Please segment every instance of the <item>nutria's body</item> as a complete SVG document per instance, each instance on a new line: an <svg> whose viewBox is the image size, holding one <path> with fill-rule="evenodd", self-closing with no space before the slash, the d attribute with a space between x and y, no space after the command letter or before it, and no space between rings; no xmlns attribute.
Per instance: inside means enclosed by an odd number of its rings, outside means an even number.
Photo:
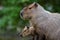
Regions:
<svg viewBox="0 0 60 40"><path fill-rule="evenodd" d="M32 24L36 31L39 35L45 35L46 39L47 40L60 40L60 14L52 14L52 13L45 10L42 6L37 3L34 3L32 4L27 7L26 6L24 10L23 8L23 12L22 10L21 12L23 19L29 19L30 23L32 23ZM23 14L22 15L22 13L23 13Z"/></svg>

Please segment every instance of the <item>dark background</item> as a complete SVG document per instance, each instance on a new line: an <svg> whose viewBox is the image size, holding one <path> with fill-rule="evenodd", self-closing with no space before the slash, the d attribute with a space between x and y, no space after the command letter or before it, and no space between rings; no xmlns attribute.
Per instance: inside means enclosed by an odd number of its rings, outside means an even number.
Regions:
<svg viewBox="0 0 60 40"><path fill-rule="evenodd" d="M27 38L20 39L22 38L17 37L16 35L24 26L28 24L28 21L25 20L25 21L20 18L20 10L24 7L34 2L36 2L43 6L45 9L51 12L56 12L60 13L60 0L0 0L0 40L25 40Z"/></svg>

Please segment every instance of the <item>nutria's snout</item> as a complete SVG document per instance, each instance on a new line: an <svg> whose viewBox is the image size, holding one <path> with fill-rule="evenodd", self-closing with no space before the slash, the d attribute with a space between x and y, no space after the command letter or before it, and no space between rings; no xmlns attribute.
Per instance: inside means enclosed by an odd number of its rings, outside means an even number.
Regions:
<svg viewBox="0 0 60 40"><path fill-rule="evenodd" d="M17 35L18 37L20 33L17 33Z"/></svg>
<svg viewBox="0 0 60 40"><path fill-rule="evenodd" d="M22 34L21 33L17 33L18 38L19 37L22 37Z"/></svg>

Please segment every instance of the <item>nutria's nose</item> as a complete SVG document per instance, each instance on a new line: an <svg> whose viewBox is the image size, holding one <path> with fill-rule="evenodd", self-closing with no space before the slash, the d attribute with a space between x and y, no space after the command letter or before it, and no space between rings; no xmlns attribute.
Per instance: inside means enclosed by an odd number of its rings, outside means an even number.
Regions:
<svg viewBox="0 0 60 40"><path fill-rule="evenodd" d="M23 18L23 11L24 10L20 11L20 14Z"/></svg>
<svg viewBox="0 0 60 40"><path fill-rule="evenodd" d="M18 33L17 36L22 37L22 34L20 33Z"/></svg>
<svg viewBox="0 0 60 40"><path fill-rule="evenodd" d="M23 17L23 13L22 11L20 15Z"/></svg>

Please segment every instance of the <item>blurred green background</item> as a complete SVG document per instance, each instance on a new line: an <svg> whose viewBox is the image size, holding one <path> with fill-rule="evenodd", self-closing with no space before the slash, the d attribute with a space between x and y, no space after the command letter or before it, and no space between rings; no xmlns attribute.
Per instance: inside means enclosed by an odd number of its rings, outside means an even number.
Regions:
<svg viewBox="0 0 60 40"><path fill-rule="evenodd" d="M34 2L36 2L43 6L45 9L51 12L56 12L60 13L60 0L0 0L0 40L21 40L19 37L18 39L17 36L16 36L19 31L26 25L28 24L28 21L25 20L25 21L20 18L20 10L24 7ZM21 39L24 40L26 39Z"/></svg>

